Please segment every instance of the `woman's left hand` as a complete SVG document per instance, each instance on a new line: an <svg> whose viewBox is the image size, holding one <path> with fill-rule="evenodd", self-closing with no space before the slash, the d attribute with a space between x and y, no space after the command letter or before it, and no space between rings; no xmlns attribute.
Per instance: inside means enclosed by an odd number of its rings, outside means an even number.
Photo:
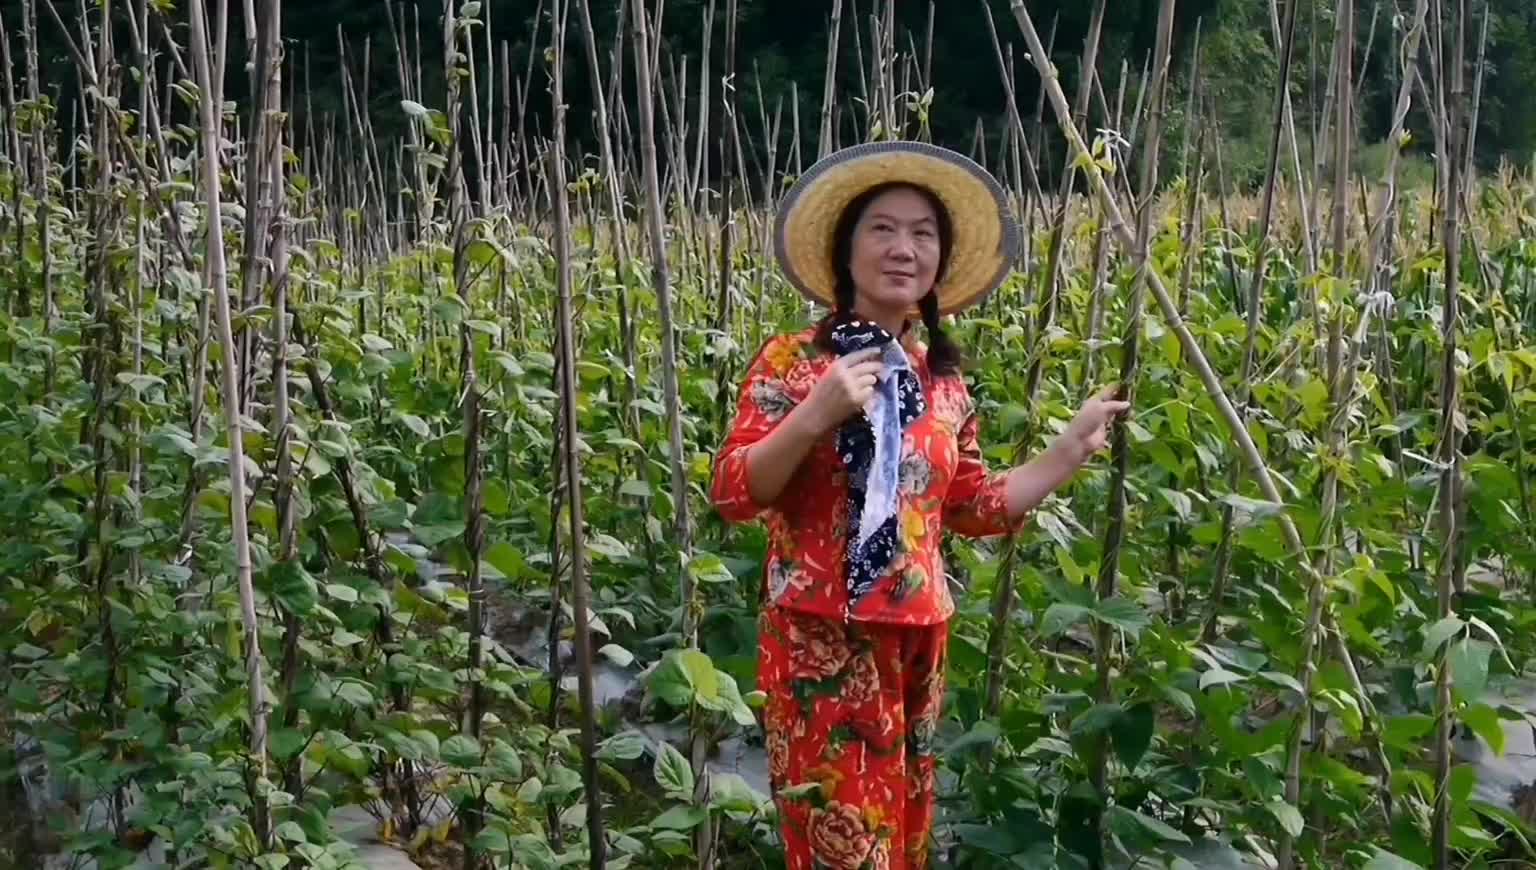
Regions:
<svg viewBox="0 0 1536 870"><path fill-rule="evenodd" d="M1118 385L1107 388L1087 401L1057 439L1053 446L1065 452L1079 466L1108 445L1111 422L1130 408L1130 402L1114 399L1119 390Z"/></svg>

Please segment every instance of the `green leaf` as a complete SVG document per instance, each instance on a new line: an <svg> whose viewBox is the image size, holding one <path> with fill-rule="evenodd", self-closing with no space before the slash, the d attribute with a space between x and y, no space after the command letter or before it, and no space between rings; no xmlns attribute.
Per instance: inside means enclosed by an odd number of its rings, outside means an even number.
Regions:
<svg viewBox="0 0 1536 870"><path fill-rule="evenodd" d="M1475 704L1462 710L1460 715L1474 733L1486 741L1496 755L1503 756L1506 745L1506 735L1497 710L1485 704Z"/></svg>
<svg viewBox="0 0 1536 870"><path fill-rule="evenodd" d="M959 824L954 827L954 836L969 849L979 849L991 854L1005 858L1013 856L1022 851L1024 846L1017 835L1007 827L970 824Z"/></svg>
<svg viewBox="0 0 1536 870"><path fill-rule="evenodd" d="M615 735L603 741L598 748L597 757L606 760L633 760L643 756L648 743L644 734L636 730L629 730Z"/></svg>
<svg viewBox="0 0 1536 870"><path fill-rule="evenodd" d="M610 643L605 645L597 651L606 657L620 667L627 667L632 664L634 660L634 656L630 651L619 645Z"/></svg>
<svg viewBox="0 0 1536 870"><path fill-rule="evenodd" d="M588 549L611 560L621 560L629 557L630 552L627 546L612 536L599 532L591 535L586 542Z"/></svg>
<svg viewBox="0 0 1536 870"><path fill-rule="evenodd" d="M279 838L289 842L302 843L308 842L308 838L301 826L296 821L286 821L277 825L273 832ZM284 858L286 863L286 856L279 856Z"/></svg>
<svg viewBox="0 0 1536 870"><path fill-rule="evenodd" d="M1389 745L1404 749L1419 749L1418 742L1434 728L1434 718L1426 714L1415 713L1396 716L1386 717L1383 738Z"/></svg>
<svg viewBox="0 0 1536 870"><path fill-rule="evenodd" d="M1237 516L1246 520L1244 524L1278 515L1284 510L1284 505L1280 503L1254 499L1234 494L1226 494L1217 499L1233 509Z"/></svg>
<svg viewBox="0 0 1536 870"><path fill-rule="evenodd" d="M1347 733L1353 736L1358 736L1363 728L1364 716L1358 701L1352 694L1336 689L1325 689L1316 693L1316 700L1326 706L1338 716Z"/></svg>
<svg viewBox="0 0 1536 870"><path fill-rule="evenodd" d="M367 639L338 626L333 632L331 636L331 642L337 646L342 647L346 647L356 645L365 642Z"/></svg>
<svg viewBox="0 0 1536 870"><path fill-rule="evenodd" d="M442 523L422 524L414 526L413 534L424 546L435 547L446 541L462 536L465 528L463 521Z"/></svg>
<svg viewBox="0 0 1536 870"><path fill-rule="evenodd" d="M12 654L20 658L31 660L36 660L44 657L48 655L48 651L32 644L23 642L13 648Z"/></svg>
<svg viewBox="0 0 1536 870"><path fill-rule="evenodd" d="M1188 522L1193 518L1193 501L1187 493L1164 488L1160 488L1158 492L1170 505L1181 521Z"/></svg>
<svg viewBox="0 0 1536 870"><path fill-rule="evenodd" d="M1202 673L1199 683L1199 688L1203 691L1212 686L1224 686L1244 682L1248 679L1241 674L1221 668L1213 668Z"/></svg>
<svg viewBox="0 0 1536 870"><path fill-rule="evenodd" d="M1309 416L1315 417L1322 414L1324 406L1328 399L1328 389L1321 379L1314 377L1306 382L1297 392L1297 396L1304 406Z"/></svg>
<svg viewBox="0 0 1536 870"><path fill-rule="evenodd" d="M1143 702L1131 706L1110 725L1110 732L1116 754L1129 772L1133 772L1150 746L1155 729L1155 713L1152 704Z"/></svg>
<svg viewBox="0 0 1536 870"><path fill-rule="evenodd" d="M587 806L585 802L579 802L565 809L559 816L559 822L562 827L570 829L580 829L585 823L587 811Z"/></svg>
<svg viewBox="0 0 1536 870"><path fill-rule="evenodd" d="M1268 681L1289 689L1301 695L1305 695L1306 693L1302 684L1293 677L1288 674L1274 671L1265 671L1258 673L1260 677Z"/></svg>
<svg viewBox="0 0 1536 870"><path fill-rule="evenodd" d="M374 699L368 687L364 684L355 680L344 680L338 686L336 693L337 697L358 708L364 708L372 706Z"/></svg>
<svg viewBox="0 0 1536 870"><path fill-rule="evenodd" d="M726 583L733 582L735 578L719 557L708 553L701 553L689 562L688 569L690 575L700 582L713 583Z"/></svg>
<svg viewBox="0 0 1536 870"><path fill-rule="evenodd" d="M712 701L720 694L715 668L708 656L697 650L670 650L651 674L649 685L652 692L668 704L677 707L685 707L701 696Z"/></svg>
<svg viewBox="0 0 1536 870"><path fill-rule="evenodd" d="M422 439L429 438L431 433L430 428L426 422L419 416L412 414L403 413L399 415L402 423L414 433Z"/></svg>
<svg viewBox="0 0 1536 870"><path fill-rule="evenodd" d="M1092 601L1091 592L1084 584L1085 571L1072 558L1070 553L1066 547L1056 547L1053 551L1062 574L1069 582L1069 589L1073 594L1060 596L1068 602L1086 605Z"/></svg>
<svg viewBox="0 0 1536 870"><path fill-rule="evenodd" d="M295 560L279 561L271 567L269 573L273 595L279 604L286 610L300 617L308 616L315 608L318 598L318 585L313 577Z"/></svg>
<svg viewBox="0 0 1536 870"><path fill-rule="evenodd" d="M325 588L327 595L331 598L346 603L355 603L358 599L358 593L355 588L342 584L327 584Z"/></svg>
<svg viewBox="0 0 1536 870"><path fill-rule="evenodd" d="M502 351L493 351L491 356L503 370L507 376L514 378L521 378L524 374L524 370L514 356Z"/></svg>
<svg viewBox="0 0 1536 870"><path fill-rule="evenodd" d="M481 756L481 749L479 743L472 736L457 734L443 742L440 751L440 757L446 762L464 768L471 768L479 765Z"/></svg>
<svg viewBox="0 0 1536 870"><path fill-rule="evenodd" d="M1475 702L1483 695L1488 679L1490 662L1493 646L1485 641L1463 639L1453 645L1448 652L1446 663L1450 670L1456 695L1460 700L1470 703Z"/></svg>
<svg viewBox="0 0 1536 870"><path fill-rule="evenodd" d="M695 785L695 777L688 760L668 742L660 741L653 770L656 780L668 793L686 800L691 798Z"/></svg>
<svg viewBox="0 0 1536 870"><path fill-rule="evenodd" d="M1512 671L1517 669L1509 657L1500 637L1494 629L1483 620L1475 616L1470 616L1469 624L1486 635L1493 644L1506 664Z"/></svg>
<svg viewBox="0 0 1536 870"><path fill-rule="evenodd" d="M715 669L711 660L706 654L696 649L685 649L677 652L674 659L681 672L685 675L687 683L691 688L693 699L704 698L712 700L718 696L718 682Z"/></svg>
<svg viewBox="0 0 1536 870"><path fill-rule="evenodd" d="M767 801L767 797L757 792L738 774L710 772L709 777L709 801L711 807L731 812L748 813L754 812Z"/></svg>
<svg viewBox="0 0 1536 870"><path fill-rule="evenodd" d="M501 331L499 325L492 321L480 319L471 319L466 321L466 325L470 327L474 331L494 337L499 337Z"/></svg>
<svg viewBox="0 0 1536 870"><path fill-rule="evenodd" d="M1158 841L1175 842L1187 845L1191 843L1190 839L1183 833L1158 820L1121 806L1114 806L1107 809L1106 816L1112 830L1123 837L1134 837L1138 834L1149 835Z"/></svg>
<svg viewBox="0 0 1536 870"><path fill-rule="evenodd" d="M716 670L716 678L719 684L719 691L720 704L716 709L729 715L736 724L745 727L750 727L756 724L756 718L741 695L734 677L727 673Z"/></svg>
<svg viewBox="0 0 1536 870"><path fill-rule="evenodd" d="M435 733L421 729L411 732L411 738L420 746L424 759L435 761L439 759L441 750L439 739Z"/></svg>
<svg viewBox="0 0 1536 870"><path fill-rule="evenodd" d="M1303 817L1296 807L1280 799L1274 799L1265 804L1265 809L1278 821L1282 828L1293 838L1300 838L1306 826Z"/></svg>
<svg viewBox="0 0 1536 870"><path fill-rule="evenodd" d="M426 120L429 115L427 108L417 102L406 99L400 100L402 109L410 116L417 119Z"/></svg>
<svg viewBox="0 0 1536 870"><path fill-rule="evenodd" d="M422 748L418 742L399 732L386 730L379 735L378 742L401 758L410 761L422 761Z"/></svg>
<svg viewBox="0 0 1536 870"><path fill-rule="evenodd" d="M128 386L138 394L153 386L166 386L166 382L161 377L145 374L136 374L129 372L119 372L116 377L117 382Z"/></svg>
<svg viewBox="0 0 1536 870"><path fill-rule="evenodd" d="M1057 602L1048 607L1042 619L1041 626L1041 634L1046 637L1053 637L1062 633L1067 629L1087 619L1093 612L1089 608L1072 604Z"/></svg>
<svg viewBox="0 0 1536 870"><path fill-rule="evenodd" d="M1141 631L1150 625L1151 619L1146 609L1137 602L1122 598L1110 598L1098 603L1094 609L1094 615L1101 621L1124 631L1133 638L1139 637Z"/></svg>
<svg viewBox="0 0 1536 870"><path fill-rule="evenodd" d="M970 731L952 741L944 750L945 756L954 756L972 747L996 744L1002 733L996 724L987 720L979 720L972 727Z"/></svg>
<svg viewBox="0 0 1536 870"><path fill-rule="evenodd" d="M1425 870L1422 866L1388 851L1377 849L1371 859L1363 866L1362 870Z"/></svg>
<svg viewBox="0 0 1536 870"><path fill-rule="evenodd" d="M1071 736L1075 739L1096 735L1110 729L1125 713L1119 704L1097 704L1075 717L1070 726Z"/></svg>
<svg viewBox="0 0 1536 870"><path fill-rule="evenodd" d="M509 854L512 848L512 840L504 826L500 825L494 825L480 831L474 838L471 845L475 851L484 854L504 855Z"/></svg>
<svg viewBox="0 0 1536 870"><path fill-rule="evenodd" d="M707 811L701 808L690 806L676 806L666 811L651 822L651 827L666 830L689 830L703 822L708 816Z"/></svg>
<svg viewBox="0 0 1536 870"><path fill-rule="evenodd" d="M520 757L516 751L502 739L494 739L486 758L485 767L489 768L492 774L502 782L511 783L521 781L523 769Z"/></svg>
<svg viewBox="0 0 1536 870"><path fill-rule="evenodd" d="M494 544L486 550L483 559L498 571L508 580L515 580L522 577L526 564L520 551L509 543L503 541Z"/></svg>
<svg viewBox="0 0 1536 870"><path fill-rule="evenodd" d="M457 324L463 319L464 309L464 303L454 296L449 296L442 299L434 304L431 308L432 313L440 319L449 324Z"/></svg>
<svg viewBox="0 0 1536 870"><path fill-rule="evenodd" d="M1187 692L1176 687L1165 684L1157 686L1157 690L1167 701L1175 706L1187 717L1194 718L1197 714L1197 709L1193 697Z"/></svg>
<svg viewBox="0 0 1536 870"><path fill-rule="evenodd" d="M295 756L303 749L307 741L307 735L296 729L283 728L272 732L270 739L270 747L275 757L280 760L286 760Z"/></svg>
<svg viewBox="0 0 1536 870"><path fill-rule="evenodd" d="M1464 628L1466 624L1459 618L1455 616L1447 616L1425 629L1425 641L1422 653L1426 661L1432 659L1441 645Z"/></svg>

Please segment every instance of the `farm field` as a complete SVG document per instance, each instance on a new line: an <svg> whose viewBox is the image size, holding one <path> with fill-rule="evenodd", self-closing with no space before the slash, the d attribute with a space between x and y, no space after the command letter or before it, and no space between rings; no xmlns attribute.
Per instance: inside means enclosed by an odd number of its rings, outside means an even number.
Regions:
<svg viewBox="0 0 1536 870"><path fill-rule="evenodd" d="M738 102L752 84L744 60L713 93L679 79L666 9L629 0L608 32L594 30L586 0L547 0L525 59L497 45L509 24L476 0L427 9L381 3L393 38L343 90L338 116L309 112L300 46L279 40L296 4L21 1L0 13L0 522L0 867L782 868L756 679L765 530L724 524L708 499L715 451L733 418L742 376L765 340L820 317L780 276L771 251L775 197L823 152L864 139L934 139L929 118L946 85L923 68L922 31L897 28L893 2L829 12L860 50L828 59L866 65L861 95L798 80L825 116ZM1251 867L1502 868L1536 864L1536 533L1530 412L1536 399L1536 166L1474 161L1488 32L1468 0L1400 0L1395 25L1370 35L1393 44L1394 111L1367 141L1348 75L1371 16L1350 0L1330 1L1311 47L1296 38L1307 4L1275 3L1266 45L1278 70L1256 183L1232 181L1212 98L1170 61L1177 0L1161 0L1151 53L1120 66L1097 62L1099 43L1046 45L1051 25L1014 0L976 38L1004 74L1009 101L987 137L940 143L972 155L1004 181L1027 237L1019 264L999 292L952 323L997 468L1040 451L1089 394L1120 381L1135 407L1111 446L1011 538L944 542L953 596L934 859L941 868ZM400 96L384 115L362 91L383 68ZM42 43L63 45L73 79L44 80ZM564 108L575 81L595 104L589 117Z"/></svg>

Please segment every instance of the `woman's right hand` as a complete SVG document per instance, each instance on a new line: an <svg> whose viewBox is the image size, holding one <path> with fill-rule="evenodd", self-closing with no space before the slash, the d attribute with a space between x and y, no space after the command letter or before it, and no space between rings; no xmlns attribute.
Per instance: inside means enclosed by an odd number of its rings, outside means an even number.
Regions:
<svg viewBox="0 0 1536 870"><path fill-rule="evenodd" d="M884 369L880 348L869 348L841 357L827 369L807 397L806 406L811 412L818 431L824 433L837 427L867 404L873 396L878 378Z"/></svg>

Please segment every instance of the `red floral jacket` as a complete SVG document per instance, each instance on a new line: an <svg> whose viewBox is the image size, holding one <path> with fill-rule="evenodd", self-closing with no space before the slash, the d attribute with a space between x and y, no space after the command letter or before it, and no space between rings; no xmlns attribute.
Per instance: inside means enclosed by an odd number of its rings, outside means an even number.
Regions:
<svg viewBox="0 0 1536 870"><path fill-rule="evenodd" d="M961 377L934 378L926 367L926 349L908 329L902 341L926 394L928 411L904 432L899 490L901 546L886 576L850 609L843 571L848 529L848 477L835 448L836 432L827 433L815 446L774 505L757 505L748 491L746 455L753 444L770 433L811 390L835 357L813 345L814 329L770 339L751 365L740 391L737 416L716 458L711 496L726 521L740 523L762 519L771 537L765 571L768 601L780 607L844 620L928 626L948 621L955 608L946 583L939 542L946 529L971 538L1001 535L1023 524L1024 518L1009 525L1003 473L990 473L980 454L975 406Z"/></svg>

